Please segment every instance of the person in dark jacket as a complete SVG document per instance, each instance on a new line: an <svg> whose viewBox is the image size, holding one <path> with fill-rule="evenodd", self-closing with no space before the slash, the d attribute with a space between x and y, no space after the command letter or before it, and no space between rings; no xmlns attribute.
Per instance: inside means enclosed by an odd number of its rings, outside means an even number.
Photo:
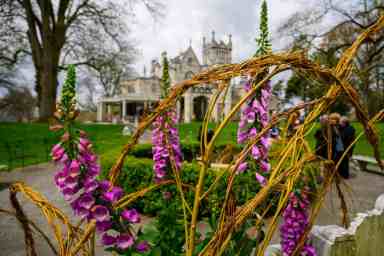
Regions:
<svg viewBox="0 0 384 256"><path fill-rule="evenodd" d="M322 157L320 158L326 159L327 157L327 132L328 116L326 115L324 115L320 117L320 123L321 127L316 131L314 136L316 141L315 151L317 156Z"/></svg>
<svg viewBox="0 0 384 256"><path fill-rule="evenodd" d="M340 120L340 124L341 134L345 150L349 150L348 151L342 161L340 167L343 171L343 175L341 175L345 178L349 178L349 161L352 156L353 152L354 146L348 147L352 144L356 137L355 136L355 132L356 134L354 127L350 125L350 123L347 117L343 116Z"/></svg>
<svg viewBox="0 0 384 256"><path fill-rule="evenodd" d="M346 165L343 161L341 161L346 148L344 145L340 123L341 116L337 113L333 113L329 115L329 124L331 128L332 138L331 143L332 143L331 147L332 151L332 159L336 165L339 164L338 170L337 170L341 177L345 178L345 179L349 178L349 170Z"/></svg>

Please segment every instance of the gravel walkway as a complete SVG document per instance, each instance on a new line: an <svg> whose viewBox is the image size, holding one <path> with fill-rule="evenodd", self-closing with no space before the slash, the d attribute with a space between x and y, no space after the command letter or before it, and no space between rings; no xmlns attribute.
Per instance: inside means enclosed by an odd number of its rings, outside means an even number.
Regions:
<svg viewBox="0 0 384 256"><path fill-rule="evenodd" d="M61 194L53 183L53 178L55 167L53 164L40 164L9 172L0 172L0 183L9 183L17 181L21 181L25 183L29 186L38 191L54 205L59 208L76 223L77 218L74 217L71 209ZM0 213L0 256L21 256L25 254L24 234L17 220L13 217L6 215ZM33 205L20 194L18 197L19 201L28 217L30 219L36 223L40 228L52 237L53 235L49 227L40 210ZM34 236L36 245L37 255L42 256L47 256L54 255L53 253L39 235ZM11 206L9 202L9 194L8 189L0 190L0 207L4 209L11 209ZM98 255L107 255L99 245L96 249Z"/></svg>
<svg viewBox="0 0 384 256"><path fill-rule="evenodd" d="M53 183L53 176L55 168L53 164L41 164L10 172L0 172L0 183L9 183L17 181L22 181L37 190L51 202L74 220L78 219L71 214L73 213ZM358 212L362 212L372 208L377 197L384 192L384 176L361 172L353 171L353 177L345 182L351 191L347 198L351 216ZM24 237L23 232L15 218L0 213L0 256L18 256L25 255ZM335 188L329 194L317 220L317 224L325 225L332 224L339 224L340 217L339 210L339 203L337 199ZM18 196L20 201L29 218L45 231L49 231L49 228L40 211L21 196ZM52 251L48 248L43 240L36 236L35 239L38 256L53 255ZM9 194L7 188L0 192L0 208L11 209L9 202ZM103 255L107 255L99 245L96 249L98 256ZM273 239L275 243L279 241L279 235L276 234Z"/></svg>

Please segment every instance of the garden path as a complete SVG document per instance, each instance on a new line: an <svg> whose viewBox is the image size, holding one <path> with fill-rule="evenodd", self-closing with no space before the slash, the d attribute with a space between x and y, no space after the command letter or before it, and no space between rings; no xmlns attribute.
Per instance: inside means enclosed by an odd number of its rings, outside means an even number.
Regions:
<svg viewBox="0 0 384 256"><path fill-rule="evenodd" d="M75 220L71 210L53 183L52 180L55 168L53 164L48 163L28 167L10 172L0 172L0 184L18 181L24 182L33 188L37 190L56 206L57 206L72 219ZM377 197L384 192L384 176L354 170L352 179L345 181L351 191L347 198L349 208L351 215L373 208L374 203ZM25 255L24 235L22 230L15 219L12 217L0 214L0 255L13 256ZM338 210L339 202L338 202L335 189L332 190L326 198L325 205L321 210L316 223L322 225L339 224L340 216ZM45 231L49 230L48 225L37 208L28 202L23 197L19 196L20 201L28 216L32 220ZM42 240L43 239L35 238L36 246L39 256L43 256L54 255ZM0 192L0 208L11 209L8 198L9 194L7 188ZM97 246L96 251L98 255L108 255L102 251L101 246ZM279 242L279 234L276 233L272 242Z"/></svg>
<svg viewBox="0 0 384 256"><path fill-rule="evenodd" d="M29 186L38 191L54 205L59 208L68 216L73 220L76 220L71 209L53 183L53 176L55 168L53 164L47 163L27 167L23 169L17 169L10 172L0 172L0 183L8 183L17 181L21 181L25 183ZM0 255L9 256L20 256L25 254L24 234L17 220L13 217L6 215L0 213ZM28 217L33 221L44 231L52 237L54 237L39 209L26 200L24 197L19 195L18 197L19 201ZM36 245L37 255L42 256L47 256L54 255L53 253L43 240L38 235L34 236ZM11 206L9 202L9 194L8 189L0 190L0 207L4 209L11 209ZM100 246L96 246L96 255L107 255Z"/></svg>

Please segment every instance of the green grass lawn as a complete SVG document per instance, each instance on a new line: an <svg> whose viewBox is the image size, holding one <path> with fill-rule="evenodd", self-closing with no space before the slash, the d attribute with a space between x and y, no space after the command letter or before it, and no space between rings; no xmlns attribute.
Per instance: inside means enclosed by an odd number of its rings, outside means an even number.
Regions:
<svg viewBox="0 0 384 256"><path fill-rule="evenodd" d="M180 124L180 135L182 140L189 141L197 141L197 136L200 125L200 123L195 122L188 124ZM219 143L224 143L230 140L232 143L236 143L237 129L237 123L233 122L223 131L219 138ZM355 147L354 153L363 155L372 156L373 152L372 148L363 134L363 135ZM380 147L381 157L384 158L384 123L379 123L375 126L379 129L378 130L380 138ZM315 132L319 127L317 123L307 136L309 143L313 148L315 145L315 140L314 136ZM351 124L355 127L356 131L356 135L357 135L364 131L362 125L358 123ZM209 126L213 128L213 124Z"/></svg>
<svg viewBox="0 0 384 256"><path fill-rule="evenodd" d="M45 162L51 158L49 156L51 145L58 142L57 134L48 130L48 124L34 123L30 124L20 123L0 123L0 165L9 165L9 151L6 145L10 145L13 155L21 156L23 149L25 157L25 166L38 163ZM123 127L120 125L111 125L79 124L78 126L87 132L94 144L95 151L103 157L105 155L116 155L121 149L123 145L127 142L129 138L122 135L122 131ZM22 159L15 159L12 164L12 168L18 167L22 167Z"/></svg>
<svg viewBox="0 0 384 256"><path fill-rule="evenodd" d="M49 160L50 146L58 141L54 133L49 131L47 124L33 123L34 124L14 123L0 123L0 165L8 165L9 154L6 148L6 144L11 145L11 149L20 148L24 149L24 154L28 156L25 159L25 165L37 164ZM113 161L121 150L124 145L129 141L129 137L123 136L122 133L123 126L119 125L79 124L78 126L88 133L94 145L95 152L100 155L101 161ZM180 124L180 137L183 142L197 142L197 136L200 125L197 121L189 124ZM236 135L237 123L233 122L222 133L219 138L219 144L224 144L229 142L236 143ZM355 147L355 154L372 155L372 149L364 135ZM384 159L384 123L377 124L381 140L380 146L381 150L381 155ZM315 143L313 135L317 127L311 130L308 136L309 142L313 147ZM23 164L20 158L12 163L12 168L19 167ZM362 126L358 123L353 124L356 129L358 135L362 130ZM213 129L213 123L209 126ZM19 155L21 150L17 150Z"/></svg>

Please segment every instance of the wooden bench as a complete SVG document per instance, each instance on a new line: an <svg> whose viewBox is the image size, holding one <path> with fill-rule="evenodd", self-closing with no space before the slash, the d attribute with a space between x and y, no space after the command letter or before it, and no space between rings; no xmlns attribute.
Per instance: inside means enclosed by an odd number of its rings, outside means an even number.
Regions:
<svg viewBox="0 0 384 256"><path fill-rule="evenodd" d="M381 170L379 166L378 167L378 163L375 158L367 156L359 155L353 155L352 158L353 161L357 163L361 170L364 171L372 172L384 175L384 170Z"/></svg>

